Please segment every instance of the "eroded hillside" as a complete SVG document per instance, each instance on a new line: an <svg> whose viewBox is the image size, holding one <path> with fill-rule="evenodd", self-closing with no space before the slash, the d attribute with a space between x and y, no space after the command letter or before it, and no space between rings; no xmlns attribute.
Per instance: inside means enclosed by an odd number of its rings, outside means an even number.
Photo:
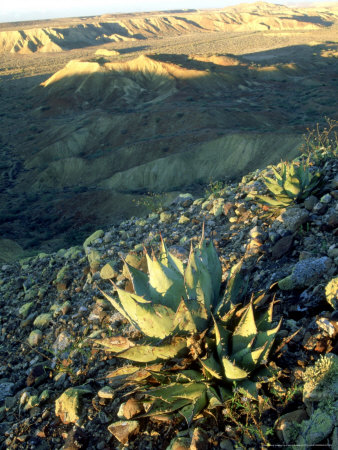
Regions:
<svg viewBox="0 0 338 450"><path fill-rule="evenodd" d="M73 20L71 24L62 22L49 21L39 27L34 23L22 23L22 28L16 30L11 25L0 27L0 52L24 53L41 52L58 52L71 49L121 41L142 41L156 36L161 38L176 35L180 36L188 33L217 32L229 32L279 30L313 30L331 26L338 20L338 8L328 7L320 9L298 9L260 2L253 4L245 4L220 10L201 11L197 10L171 13L153 13L96 17Z"/></svg>
<svg viewBox="0 0 338 450"><path fill-rule="evenodd" d="M1 137L0 198L0 237L18 242L25 247L49 251L78 242L93 229L117 222L122 218L141 213L147 200L144 196L147 192L169 192L175 189L201 190L201 184L217 179L234 179L253 169L297 155L304 131L327 116L337 119L336 28L316 23L317 30L303 31L196 32L183 37L149 38L143 46L127 41L56 53L2 54L0 78ZM243 23L252 15L267 14L265 5L248 5L240 11ZM274 6L270 18L276 19L284 7ZM216 12L197 13L205 19ZM138 14L134 19L141 20L143 16Z"/></svg>

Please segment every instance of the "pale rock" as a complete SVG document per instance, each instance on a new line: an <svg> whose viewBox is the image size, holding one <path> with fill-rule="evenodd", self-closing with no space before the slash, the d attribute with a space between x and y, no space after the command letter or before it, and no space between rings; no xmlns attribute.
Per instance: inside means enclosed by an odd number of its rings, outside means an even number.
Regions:
<svg viewBox="0 0 338 450"><path fill-rule="evenodd" d="M65 424L72 423L76 423L80 419L81 411L81 399L84 395L93 393L90 388L89 390L86 386L82 386L84 387L69 388L56 400L55 405L55 415L60 417L61 421Z"/></svg>
<svg viewBox="0 0 338 450"><path fill-rule="evenodd" d="M127 444L130 438L139 432L139 424L136 420L130 421L125 420L127 421L119 421L115 422L108 426L108 430L117 440L123 444Z"/></svg>
<svg viewBox="0 0 338 450"><path fill-rule="evenodd" d="M43 313L36 317L33 323L33 324L36 328L41 329L47 328L50 323L52 320L52 314L48 313Z"/></svg>
<svg viewBox="0 0 338 450"><path fill-rule="evenodd" d="M30 346L34 347L39 345L42 342L43 338L42 332L39 330L33 330L30 334L28 338L28 342Z"/></svg>

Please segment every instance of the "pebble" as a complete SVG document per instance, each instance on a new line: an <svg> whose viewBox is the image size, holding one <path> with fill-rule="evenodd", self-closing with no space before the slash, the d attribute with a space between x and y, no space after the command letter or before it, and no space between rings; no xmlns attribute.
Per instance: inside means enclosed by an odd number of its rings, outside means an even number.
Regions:
<svg viewBox="0 0 338 450"><path fill-rule="evenodd" d="M109 386L105 386L98 391L98 395L100 398L107 399L114 399L115 393L113 389Z"/></svg>
<svg viewBox="0 0 338 450"><path fill-rule="evenodd" d="M43 339L43 335L41 331L39 330L33 330L30 334L28 338L28 342L30 346L34 347L39 345L42 341Z"/></svg>

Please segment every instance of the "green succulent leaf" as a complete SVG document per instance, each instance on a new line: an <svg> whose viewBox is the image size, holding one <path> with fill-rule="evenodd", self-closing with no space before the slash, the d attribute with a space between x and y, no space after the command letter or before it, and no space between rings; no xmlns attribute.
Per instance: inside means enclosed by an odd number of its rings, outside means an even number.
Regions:
<svg viewBox="0 0 338 450"><path fill-rule="evenodd" d="M105 351L110 351L115 353L119 353L128 349L135 346L135 343L131 341L127 338L120 336L116 336L118 337L106 338L94 341L94 342L105 347Z"/></svg>
<svg viewBox="0 0 338 450"><path fill-rule="evenodd" d="M201 257L204 265L208 270L209 274L211 275L211 279L213 291L213 307L217 306L215 304L219 297L219 293L222 279L222 268L216 251L212 242L207 243L203 237L199 246L201 250Z"/></svg>
<svg viewBox="0 0 338 450"><path fill-rule="evenodd" d="M208 403L208 400L206 392L206 386L204 386L204 391L189 404L185 406L178 411L185 419L187 423L189 427L191 423L196 415L206 407Z"/></svg>
<svg viewBox="0 0 338 450"><path fill-rule="evenodd" d="M183 262L169 252L162 237L161 238L161 245L160 258L160 262L167 267L175 270L181 274L183 277L184 273L184 267Z"/></svg>
<svg viewBox="0 0 338 450"><path fill-rule="evenodd" d="M259 332L255 342L255 348L258 348L266 344L266 347L259 360L259 364L260 363L266 360L274 342L275 337L280 328L282 322L281 318L278 324L275 328L266 331L260 332Z"/></svg>
<svg viewBox="0 0 338 450"><path fill-rule="evenodd" d="M144 392L151 397L159 398L163 401L170 402L179 398L189 399L190 401L198 398L205 389L205 384L197 382L193 382L189 383L173 383L163 387L155 388L149 390Z"/></svg>
<svg viewBox="0 0 338 450"><path fill-rule="evenodd" d="M132 318L130 317L121 304L120 301L109 295L103 291L100 290L100 291L104 296L112 305L118 312L126 318L129 322L133 324Z"/></svg>
<svg viewBox="0 0 338 450"><path fill-rule="evenodd" d="M243 261L240 261L231 268L228 278L226 288L223 299L220 303L217 308L218 315L221 316L232 310L236 304L240 303L240 302L245 295L248 287L248 282L244 274L243 268Z"/></svg>
<svg viewBox="0 0 338 450"><path fill-rule="evenodd" d="M277 199L274 199L268 196L263 196L265 195L261 196L257 196L257 200L258 198L261 202L261 203L265 204L269 206L276 207L284 207L289 206L292 202L294 200L286 196L282 198L279 195Z"/></svg>
<svg viewBox="0 0 338 450"><path fill-rule="evenodd" d="M152 304L143 298L132 293L127 292L119 288L117 288L118 295L124 312L123 315L129 319L133 325L143 332L146 336L158 338L162 339L171 335L173 328L174 313L172 309L160 304Z"/></svg>
<svg viewBox="0 0 338 450"><path fill-rule="evenodd" d="M251 399L258 400L258 396L257 383L254 382L250 380L247 380L243 381L238 384L238 391L245 395L249 398Z"/></svg>
<svg viewBox="0 0 338 450"><path fill-rule="evenodd" d="M257 334L258 331L256 326L255 321L252 303L250 303L246 308L241 318L239 323L235 329L232 336L232 350L233 354L237 353L237 352L248 347L250 343Z"/></svg>
<svg viewBox="0 0 338 450"><path fill-rule="evenodd" d="M242 357L240 363L241 367L243 367L250 372L254 370L258 365L263 358L264 354L268 345L268 341L262 346L260 347L248 352L244 355ZM235 359L235 356L232 357Z"/></svg>
<svg viewBox="0 0 338 450"><path fill-rule="evenodd" d="M188 299L195 299L204 307L207 312L209 312L213 299L212 283L211 278L209 272L202 262L200 255L200 250L196 249L195 253L192 248L191 250L188 263L185 272L184 277L184 281L187 295Z"/></svg>
<svg viewBox="0 0 338 450"><path fill-rule="evenodd" d="M222 363L225 375L226 378L230 381L239 381L244 380L248 377L249 373L249 372L239 367L228 358L227 357L223 357L222 359Z"/></svg>
<svg viewBox="0 0 338 450"><path fill-rule="evenodd" d="M222 373L222 368L221 366L212 355L209 357L204 359L200 359L200 362L204 369L213 377L220 380L223 378Z"/></svg>
<svg viewBox="0 0 338 450"><path fill-rule="evenodd" d="M148 282L148 278L147 274L132 266L126 262L125 261L125 266L129 274L129 278L132 283L135 294L141 297L144 297L149 298L150 296Z"/></svg>
<svg viewBox="0 0 338 450"><path fill-rule="evenodd" d="M256 319L256 325L259 331L265 331L270 330L273 317L273 313L274 301L272 301L269 306L267 310Z"/></svg>
<svg viewBox="0 0 338 450"><path fill-rule="evenodd" d="M149 279L150 293L155 302L161 303L171 308L172 310L176 311L179 305L181 299L185 294L184 281L181 275L175 270L160 263L156 258L152 259L146 254L149 274Z"/></svg>
<svg viewBox="0 0 338 450"><path fill-rule="evenodd" d="M171 343L169 344L157 346L151 345L136 345L130 348L125 351L118 354L118 357L126 359L137 362L146 363L172 359L181 356L185 355L188 351L187 344L185 339L180 337L174 337Z"/></svg>
<svg viewBox="0 0 338 450"><path fill-rule="evenodd" d="M157 399L151 403L151 405L147 413L141 415L140 418L145 417L153 416L154 415L169 414L174 412L182 408L190 403L190 400L186 399L177 399L171 402L165 402L162 400Z"/></svg>
<svg viewBox="0 0 338 450"><path fill-rule="evenodd" d="M231 333L231 332L215 320L214 316L213 318L214 324L214 329L216 344L216 348L218 356L221 359L223 355L229 353L229 341Z"/></svg>

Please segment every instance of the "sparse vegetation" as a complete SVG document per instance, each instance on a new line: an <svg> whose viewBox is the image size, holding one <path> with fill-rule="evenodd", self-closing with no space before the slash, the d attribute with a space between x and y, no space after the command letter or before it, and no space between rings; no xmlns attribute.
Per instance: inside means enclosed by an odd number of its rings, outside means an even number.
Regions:
<svg viewBox="0 0 338 450"><path fill-rule="evenodd" d="M201 411L221 406L235 392L239 392L251 399L258 399L258 387L264 381L268 381L272 375L266 367L268 356L281 323L273 326L273 302L265 313L258 313L253 303L258 304L264 295L238 310L245 297L246 288L241 269L242 263L237 264L231 271L224 295L220 297L221 277L221 265L212 243L207 244L203 237L197 248L191 250L187 267L183 266L182 262L169 253L163 241L159 258L146 254L149 275L125 263L134 292L117 289L119 300L105 293L105 297L130 323L138 328L145 337L137 343L118 337L96 341L119 357L138 363L151 364L142 377L142 383L138 389L147 399L146 416L152 415L178 413L185 418L189 425ZM172 368L172 361L178 359L179 370ZM136 372L142 370L142 366L134 366L132 370ZM119 371L115 374L110 374L110 378L121 375Z"/></svg>
<svg viewBox="0 0 338 450"><path fill-rule="evenodd" d="M263 203L273 207L284 207L289 205L294 202L298 202L303 200L309 196L319 185L321 178L321 173L317 171L316 172L312 172L308 161L294 161L290 163L282 162L276 167L272 167L275 179L265 176L263 180L268 190L272 193L274 197L264 196L260 195L256 198Z"/></svg>

